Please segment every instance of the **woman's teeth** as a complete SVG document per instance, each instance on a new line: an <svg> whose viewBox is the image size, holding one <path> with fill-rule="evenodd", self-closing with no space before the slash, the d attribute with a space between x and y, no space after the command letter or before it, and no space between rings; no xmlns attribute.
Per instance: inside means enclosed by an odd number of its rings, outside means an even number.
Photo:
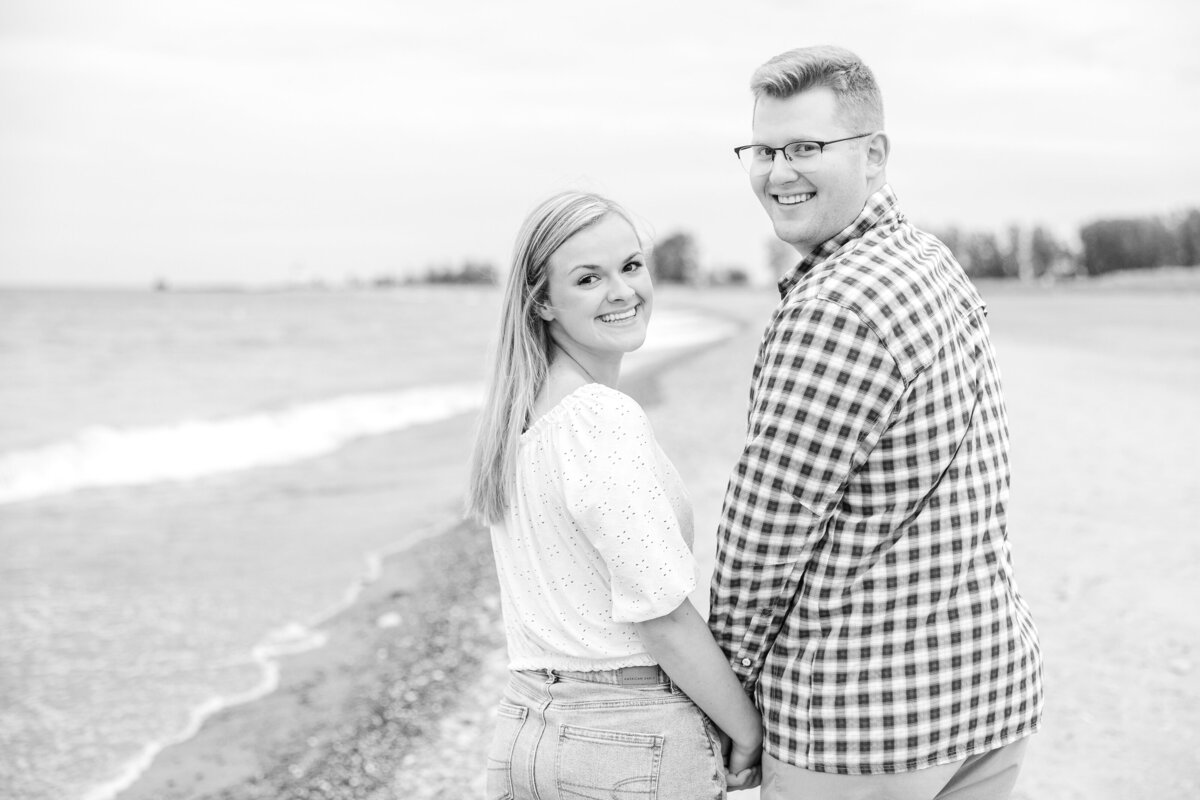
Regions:
<svg viewBox="0 0 1200 800"><path fill-rule="evenodd" d="M601 321L607 323L616 322L631 318L636 314L637 308L635 307L626 311L603 315L600 318Z"/></svg>

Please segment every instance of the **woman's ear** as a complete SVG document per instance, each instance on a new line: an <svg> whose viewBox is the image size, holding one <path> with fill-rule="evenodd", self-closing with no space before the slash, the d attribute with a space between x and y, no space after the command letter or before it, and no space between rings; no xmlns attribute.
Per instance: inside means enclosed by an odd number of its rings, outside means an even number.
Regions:
<svg viewBox="0 0 1200 800"><path fill-rule="evenodd" d="M546 322L552 321L554 317L553 311L550 306L544 303L538 303L536 307L538 315Z"/></svg>

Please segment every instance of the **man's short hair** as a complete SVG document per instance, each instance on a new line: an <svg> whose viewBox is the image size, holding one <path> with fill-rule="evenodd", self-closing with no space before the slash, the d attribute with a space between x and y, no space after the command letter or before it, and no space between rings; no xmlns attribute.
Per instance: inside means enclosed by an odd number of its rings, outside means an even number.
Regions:
<svg viewBox="0 0 1200 800"><path fill-rule="evenodd" d="M777 55L760 66L752 75L751 86L756 101L763 96L785 99L808 89L823 86L834 92L846 122L860 132L884 130L884 117L882 97L873 73L856 54L844 48L833 46L812 46L791 50Z"/></svg>

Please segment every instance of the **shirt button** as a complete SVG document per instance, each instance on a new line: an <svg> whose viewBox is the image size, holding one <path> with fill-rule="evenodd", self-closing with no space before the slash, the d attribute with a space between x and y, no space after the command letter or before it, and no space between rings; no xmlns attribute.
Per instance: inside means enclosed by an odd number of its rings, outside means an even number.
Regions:
<svg viewBox="0 0 1200 800"><path fill-rule="evenodd" d="M749 658L744 658L740 661L742 665L747 667L751 666L752 662L753 661Z"/></svg>

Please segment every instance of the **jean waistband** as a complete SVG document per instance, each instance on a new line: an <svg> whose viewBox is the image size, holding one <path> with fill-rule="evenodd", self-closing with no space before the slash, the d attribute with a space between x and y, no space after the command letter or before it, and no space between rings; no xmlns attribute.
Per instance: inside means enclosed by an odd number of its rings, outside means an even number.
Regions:
<svg viewBox="0 0 1200 800"><path fill-rule="evenodd" d="M649 666L633 666L616 669L592 671L570 671L553 669L536 671L545 674L551 674L559 678L596 683L626 686L650 686L668 684L669 679L665 672L657 665Z"/></svg>

